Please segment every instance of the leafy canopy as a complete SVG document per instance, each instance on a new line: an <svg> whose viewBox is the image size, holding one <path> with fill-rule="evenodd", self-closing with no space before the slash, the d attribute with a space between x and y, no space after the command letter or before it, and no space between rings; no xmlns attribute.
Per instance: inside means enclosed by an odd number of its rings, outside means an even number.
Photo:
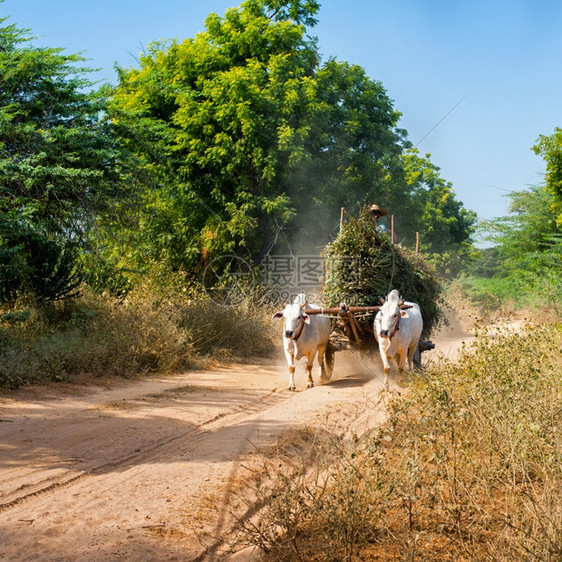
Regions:
<svg viewBox="0 0 562 562"><path fill-rule="evenodd" d="M60 49L32 47L25 31L1 19L0 26L0 172L0 300L11 300L20 292L29 292L41 300L55 299L72 292L77 285L80 277L77 266L78 252L93 212L112 189L113 166L115 155L106 125L99 115L104 108L104 96L100 93L85 91L93 85L84 77L87 70L76 65L84 60L76 55L64 55Z"/></svg>
<svg viewBox="0 0 562 562"><path fill-rule="evenodd" d="M141 69L120 72L120 86L113 99L113 118L120 125L123 140L143 161L155 180L150 191L159 195L146 195L152 217L167 217L166 223L183 224L184 227L173 231L181 238L179 254L170 245L162 249L176 265L194 267L200 257L246 247L256 252L263 242L263 230L269 231L271 223L285 224L295 213L279 179L289 163L302 159L301 138L309 134L298 115L305 111L315 93L311 76L317 60L313 42L305 37L301 21L312 23L317 6L315 2L247 2L241 10L229 9L223 19L213 13L206 19L206 31L181 43L155 44L141 57ZM150 254L153 249L151 242L158 234L150 226L158 227L159 219L150 225L146 245Z"/></svg>
<svg viewBox="0 0 562 562"><path fill-rule="evenodd" d="M535 152L543 157L546 163L546 188L552 195L554 199L552 203L553 209L557 214L557 221L559 226L562 226L562 129L556 128L554 133L549 136L541 135L538 140L537 144L533 147Z"/></svg>
<svg viewBox="0 0 562 562"><path fill-rule="evenodd" d="M463 283L474 300L481 303L514 301L518 306L532 304L533 308L547 307L558 310L562 292L562 233L558 225L554 195L545 186L536 186L524 191L511 193L510 215L483 224L483 229L491 233L489 239L496 245L483 251L481 257L474 262L468 270L469 276L464 279Z"/></svg>
<svg viewBox="0 0 562 562"><path fill-rule="evenodd" d="M307 27L314 27L320 4L313 0L249 0L221 16L209 14L203 32L189 39L150 44L137 69L119 69L118 88L93 90L80 56L63 54L60 49L33 48L23 31L7 24L0 28L0 70L4 78L0 92L0 299L11 299L23 290L47 300L72 294L83 275L94 287L120 290L128 286L128 272L142 273L159 265L197 275L217 256L231 254L258 262L270 252L316 252L333 238L342 205L352 213L358 204L377 202L395 215L400 243L414 244L416 230L422 231L422 249L449 262L468 253L474 218L456 199L451 185L439 177L437 168L410 148L406 132L398 127L400 115L381 83L368 77L361 67L333 59L322 62L315 39L307 34Z"/></svg>
<svg viewBox="0 0 562 562"><path fill-rule="evenodd" d="M404 240L415 241L415 232L408 228L412 217L426 217L414 223L427 232L425 244L438 252L444 244L451 250L468 243L475 216L463 210L450 185L440 179L408 181L404 165L431 170L431 164L412 154L404 162L403 151L409 147L405 131L398 127L399 115L381 83L368 77L361 67L332 59L321 63L315 39L308 36L305 25L313 26L319 3L300 0L250 0L222 15L209 14L204 32L180 42L153 43L141 57L139 69L120 69L120 83L112 100L111 111L123 144L133 151L152 180L126 218L138 226L132 235L136 242L132 258L137 267L157 255L177 267L195 270L222 253L237 253L259 261L269 250L290 251L303 239L313 251L330 241L342 206L352 209L367 196L381 205L389 204L403 227Z"/></svg>
<svg viewBox="0 0 562 562"><path fill-rule="evenodd" d="M477 219L476 213L466 209L456 197L452 184L440 177L439 168L429 161L430 153L421 158L416 149L406 151L403 158L405 189L407 196L401 196L401 200L393 203L401 211L398 215L397 230L402 239L411 245L415 237L416 232L420 233L420 248L438 268L441 272L450 275L456 275L462 267L474 254L472 239Z"/></svg>

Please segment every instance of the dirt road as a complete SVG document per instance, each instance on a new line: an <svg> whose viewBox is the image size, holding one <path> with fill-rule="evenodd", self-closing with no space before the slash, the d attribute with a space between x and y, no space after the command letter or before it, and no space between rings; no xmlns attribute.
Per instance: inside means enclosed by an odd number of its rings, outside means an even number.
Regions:
<svg viewBox="0 0 562 562"><path fill-rule="evenodd" d="M131 382L104 381L105 386L54 385L21 390L0 396L0 560L228 560L228 543L236 518L245 516L248 508L234 491L244 478L247 460L291 429L306 426L338 433L353 431L359 434L385 420L378 403L382 385L380 363L366 364L347 352L337 354L332 382L306 390L304 366L300 364L296 375L297 392L287 392L287 369L282 359L249 365L237 365ZM456 336L442 338L442 352L449 353L461 340ZM238 559L250 559L249 552L238 555Z"/></svg>

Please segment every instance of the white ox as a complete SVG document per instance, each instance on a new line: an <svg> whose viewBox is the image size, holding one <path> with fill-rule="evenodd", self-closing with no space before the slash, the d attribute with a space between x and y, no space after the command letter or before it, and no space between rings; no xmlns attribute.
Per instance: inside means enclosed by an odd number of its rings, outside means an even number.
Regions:
<svg viewBox="0 0 562 562"><path fill-rule="evenodd" d="M295 362L306 356L307 360L306 368L307 372L307 389L314 386L312 371L314 356L318 354L319 371L320 383L328 382L331 375L331 364L327 369L325 359L330 361L330 357L325 357L331 331L331 320L327 316L317 315L309 315L304 312L305 307L320 309L320 307L306 303L303 295L298 295L292 304L288 304L283 311L276 312L272 317L272 321L283 317L283 345L290 372L288 390L292 391L296 389L294 380Z"/></svg>
<svg viewBox="0 0 562 562"><path fill-rule="evenodd" d="M380 311L376 315L374 323L374 333L379 345L380 352L384 367L384 384L388 387L388 377L390 370L390 361L396 357L399 373L399 378L401 378L407 356L410 371L412 367L412 362L423 328L423 322L421 312L418 304L410 302L403 302L397 290L392 290L382 304Z"/></svg>

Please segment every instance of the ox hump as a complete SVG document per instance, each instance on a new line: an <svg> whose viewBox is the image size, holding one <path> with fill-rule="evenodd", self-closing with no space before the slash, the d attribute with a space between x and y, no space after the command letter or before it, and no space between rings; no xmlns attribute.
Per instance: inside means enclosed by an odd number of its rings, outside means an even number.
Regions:
<svg viewBox="0 0 562 562"><path fill-rule="evenodd" d="M398 291L399 290L394 289L388 294L387 299L388 302L395 302L397 303L401 301L401 297Z"/></svg>

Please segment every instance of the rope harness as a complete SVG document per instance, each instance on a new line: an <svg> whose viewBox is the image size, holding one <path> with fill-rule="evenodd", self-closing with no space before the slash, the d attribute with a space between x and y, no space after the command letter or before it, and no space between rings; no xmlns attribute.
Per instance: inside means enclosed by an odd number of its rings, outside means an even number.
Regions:
<svg viewBox="0 0 562 562"><path fill-rule="evenodd" d="M389 335L389 339L392 339L395 334L399 329L399 324L401 316L400 313L398 313L395 321L391 330L390 331Z"/></svg>
<svg viewBox="0 0 562 562"><path fill-rule="evenodd" d="M299 319L299 324L292 339L294 340L292 341L297 341L300 337L303 331L305 323L304 316L303 318L302 313Z"/></svg>

